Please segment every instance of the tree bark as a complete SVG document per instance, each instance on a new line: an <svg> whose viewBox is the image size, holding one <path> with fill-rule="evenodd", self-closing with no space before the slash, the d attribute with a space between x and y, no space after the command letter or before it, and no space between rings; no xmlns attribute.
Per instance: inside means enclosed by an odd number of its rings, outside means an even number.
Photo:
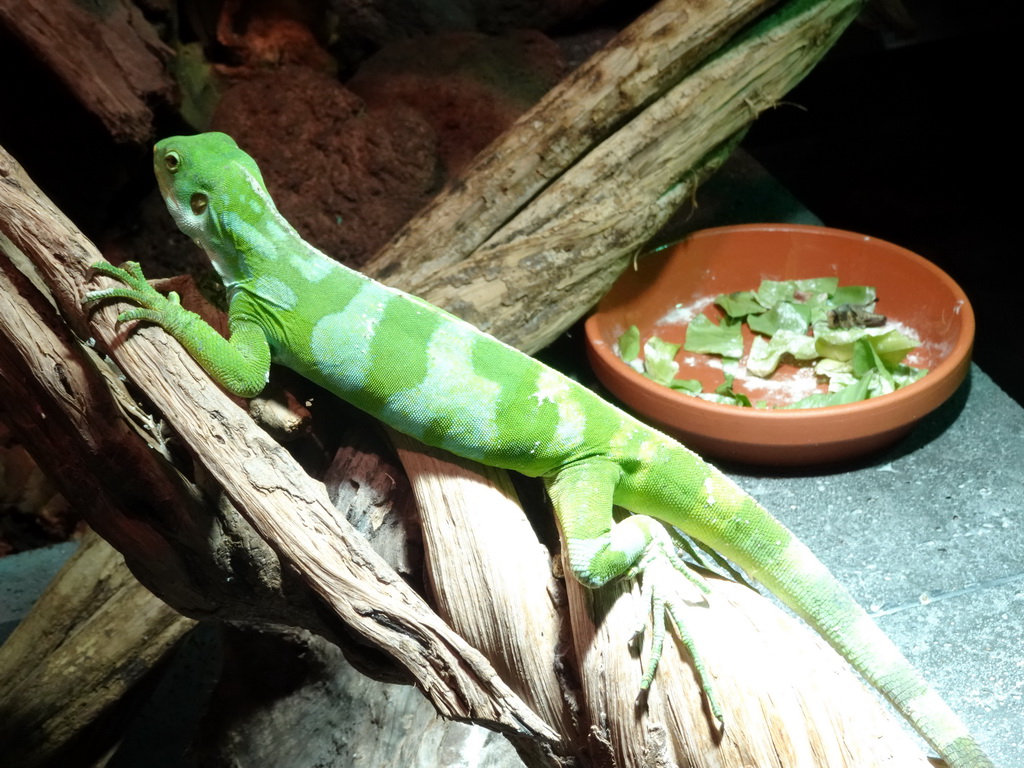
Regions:
<svg viewBox="0 0 1024 768"><path fill-rule="evenodd" d="M367 264L364 271L443 307L530 354L543 347L594 305L630 261L727 156L759 112L772 107L808 73L856 15L862 0L795 0L736 35L740 26L768 4L759 0L725 4L664 0L634 23L522 117Z"/></svg>
<svg viewBox="0 0 1024 768"><path fill-rule="evenodd" d="M153 114L149 104L155 102L170 103L174 85L164 66L174 53L161 42L136 6L129 2L107 4L109 11L103 19L70 0L0 0L0 22L32 49L84 107L98 117L116 141L141 142L151 139L153 131Z"/></svg>

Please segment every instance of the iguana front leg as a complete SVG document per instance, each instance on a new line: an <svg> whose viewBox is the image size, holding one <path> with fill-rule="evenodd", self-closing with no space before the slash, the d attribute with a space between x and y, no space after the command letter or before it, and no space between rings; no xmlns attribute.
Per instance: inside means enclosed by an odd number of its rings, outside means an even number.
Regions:
<svg viewBox="0 0 1024 768"><path fill-rule="evenodd" d="M118 323L137 321L156 324L178 341L215 381L231 393L243 397L253 397L266 386L270 364L270 348L264 331L258 324L246 320L244 314L233 309L229 316L230 339L226 339L198 315L184 308L177 293L161 294L147 282L138 263L126 262L122 268L102 261L92 265L94 271L119 281L122 285L90 292L83 299L84 304L94 304L114 300L124 301L137 305L118 315Z"/></svg>

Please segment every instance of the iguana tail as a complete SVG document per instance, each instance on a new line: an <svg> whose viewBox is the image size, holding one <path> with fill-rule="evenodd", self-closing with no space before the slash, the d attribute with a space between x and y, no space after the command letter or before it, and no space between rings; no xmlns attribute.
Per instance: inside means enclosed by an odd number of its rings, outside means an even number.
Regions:
<svg viewBox="0 0 1024 768"><path fill-rule="evenodd" d="M737 564L808 622L904 716L930 745L946 760L950 768L995 768L962 722L821 562L799 539L733 482L688 451L677 452L668 462L658 462L662 470L647 478L643 495L649 502L657 498L657 509L633 509L652 515L683 530Z"/></svg>

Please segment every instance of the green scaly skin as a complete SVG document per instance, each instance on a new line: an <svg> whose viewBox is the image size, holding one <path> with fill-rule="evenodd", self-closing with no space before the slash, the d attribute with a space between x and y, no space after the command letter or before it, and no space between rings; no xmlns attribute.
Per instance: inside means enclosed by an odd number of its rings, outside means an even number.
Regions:
<svg viewBox="0 0 1024 768"><path fill-rule="evenodd" d="M653 614L652 652L645 665L644 688L653 680L669 619L689 650L715 715L722 718L698 653L681 622L678 572L685 570L662 523L675 526L732 560L801 615L889 700L953 768L992 766L961 722L813 554L779 522L717 470L673 440L638 421L562 375L425 301L378 283L331 260L302 239L276 209L254 161L223 133L164 139L155 146L155 171L163 197L179 228L205 250L227 288L231 337L227 340L192 313L150 287L135 263L121 269L102 262L94 268L124 285L88 294L86 302L120 299L137 305L119 318L155 323L175 337L227 391L250 398L265 386L271 361L283 364L403 432L461 456L544 479L564 535L571 572L591 589L625 575L639 575ZM634 514L614 523L613 504Z"/></svg>

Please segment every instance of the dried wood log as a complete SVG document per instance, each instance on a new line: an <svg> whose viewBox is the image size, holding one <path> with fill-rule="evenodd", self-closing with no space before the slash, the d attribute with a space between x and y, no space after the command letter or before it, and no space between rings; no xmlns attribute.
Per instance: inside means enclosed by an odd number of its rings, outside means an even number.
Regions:
<svg viewBox="0 0 1024 768"><path fill-rule="evenodd" d="M0 743L4 744L4 761L19 766L50 765L97 755L112 744L97 739L96 721L123 714L131 690L195 622L166 606L129 573L120 554L94 533L88 533L75 554L52 581L30 614L0 648ZM90 744L83 744L82 735L90 730Z"/></svg>
<svg viewBox="0 0 1024 768"><path fill-rule="evenodd" d="M89 13L83 5L67 0L0 0L0 22L25 43L66 85L81 104L98 117L116 141L141 142L150 139L153 133L151 101L170 102L175 87L164 65L174 53L161 42L138 8L130 2L107 3L104 17Z"/></svg>
<svg viewBox="0 0 1024 768"><path fill-rule="evenodd" d="M594 593L567 579L576 649L582 668L593 670L583 676L582 711L601 714L586 733L593 753L604 757L595 764L622 766L678 765L690 768L791 768L798 766L829 768L881 768L894 765L923 768L931 765L907 733L826 643L752 590L737 583L709 577L710 595L697 596L686 614L687 625L697 643L722 702L725 725L716 729L693 673L676 644L667 650L656 680L642 705L622 692L637 690L642 672L636 656L628 651L629 635L646 609L635 584L620 583Z"/></svg>
<svg viewBox="0 0 1024 768"><path fill-rule="evenodd" d="M694 192L699 181L719 166L747 126L805 76L858 12L862 0L795 0L756 24L693 70L692 50L706 55L708 45L719 44L762 3L708 4L682 0L665 0L636 22L526 114L429 207L402 230L365 268L367 272L438 304L524 351L533 352L547 344L592 306L647 241ZM665 58L665 49L680 59Z"/></svg>
<svg viewBox="0 0 1024 768"><path fill-rule="evenodd" d="M443 268L459 263L501 229L542 190L676 83L748 21L777 0L742 0L732 3L705 3L692 0L664 0L634 22L550 92L474 160L460 177L394 236L366 268L383 279L402 279L404 285L419 286Z"/></svg>
<svg viewBox="0 0 1024 768"><path fill-rule="evenodd" d="M418 500L429 583L441 616L491 660L498 672L537 714L554 727L566 744L581 743L572 703L575 675L570 661L564 658L568 639L563 628L565 598L563 586L552 577L551 556L526 518L507 473L428 448L403 434L388 430ZM512 737L522 754L530 754L532 746Z"/></svg>

